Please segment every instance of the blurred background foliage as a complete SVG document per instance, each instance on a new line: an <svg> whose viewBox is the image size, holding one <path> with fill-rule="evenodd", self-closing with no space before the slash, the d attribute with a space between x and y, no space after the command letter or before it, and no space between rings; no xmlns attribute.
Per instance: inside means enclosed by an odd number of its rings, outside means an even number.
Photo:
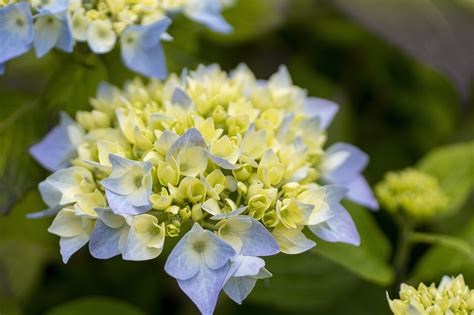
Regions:
<svg viewBox="0 0 474 315"><path fill-rule="evenodd" d="M176 18L170 30L175 40L165 44L169 72L180 72L183 67L192 68L201 63L219 63L226 71L246 62L259 78L266 78L282 64L286 64L296 84L307 88L310 95L332 99L340 104L341 109L329 132L329 142L344 141L354 143L370 154L371 161L366 174L372 184L381 180L385 172L413 165L437 177L449 198L450 211L445 215L422 224L420 231L456 235L474 247L474 116L471 77L474 68L473 35L470 22L474 21L474 6L467 0L445 1L420 1L416 9L403 7L403 1L390 1L391 7L369 0L347 1L285 0L238 0L235 7L226 11L225 15L236 31L227 36L215 34L180 17ZM84 314L196 314L196 310L162 269L166 253L154 261L135 263L116 258L108 261L95 260L83 249L66 266L60 262L57 238L47 233L49 219L34 221L25 218L25 214L42 209L43 205L35 186L48 174L28 156L27 149L57 123L59 110L73 114L78 110L87 108L99 82L107 81L120 86L134 75L122 66L118 52L99 57L92 55L84 48L71 55L55 52L38 61L31 54L7 64L7 76L0 77L0 214L0 302L0 315L28 314L67 315ZM314 250L299 256L277 255L266 260L274 277L259 284L241 307L222 296L215 314L258 314L265 312L282 314L389 314L384 291L396 292L395 274L392 262L398 231L393 219L385 212L370 213L365 209L346 203L361 233L362 245L358 247L320 242ZM438 281L443 274L455 275L462 272L470 286L474 286L474 255L457 251L441 240L438 245L416 245L411 252L407 281L411 283Z"/></svg>

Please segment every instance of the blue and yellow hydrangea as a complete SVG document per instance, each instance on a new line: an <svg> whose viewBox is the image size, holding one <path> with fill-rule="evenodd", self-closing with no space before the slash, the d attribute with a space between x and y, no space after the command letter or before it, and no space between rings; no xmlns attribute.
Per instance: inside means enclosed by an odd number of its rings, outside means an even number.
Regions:
<svg viewBox="0 0 474 315"><path fill-rule="evenodd" d="M394 315L406 315L410 314L417 315L431 314L436 315L450 314L457 315L469 315L474 313L474 290L470 289L465 283L463 275L462 274L455 277L444 276L437 287L433 282L430 286L420 283L417 288L406 284L402 284L400 290L400 299L395 299L391 300L387 293L387 298L390 308Z"/></svg>
<svg viewBox="0 0 474 315"><path fill-rule="evenodd" d="M133 71L149 77L163 78L167 75L161 40L171 40L172 38L166 31L176 13L181 13L190 19L206 26L214 31L225 33L232 31L232 27L225 21L221 14L223 7L231 5L233 1L211 0L148 0L144 1L126 0L99 0L95 1L75 0L0 0L0 70L0 74L4 72L4 63L27 52L33 47L38 58L44 57L54 47L66 52L72 52L77 43L85 42L94 54L104 54L113 50L116 45L120 43L122 59L125 65Z"/></svg>
<svg viewBox="0 0 474 315"><path fill-rule="evenodd" d="M221 290L237 303L241 303L253 288L257 280L272 276L261 257L282 253L297 254L315 247L315 242L304 233L309 232L324 240L359 245L360 238L351 216L339 202L346 197L376 209L377 204L367 183L361 174L368 161L367 155L351 145L337 144L325 149L326 129L337 111L337 105L329 101L307 96L306 91L294 85L284 66L267 81L257 80L244 64L228 74L215 65L198 67L195 71L184 71L180 76L173 74L165 81L152 80L146 84L138 79L128 82L123 90L104 84L100 86L96 97L91 102L93 110L77 112L75 121L63 113L61 123L44 140L31 148L31 152L38 162L55 173L40 184L40 191L48 207L46 211L32 216L57 215L48 231L59 236L63 259L66 263L73 254L88 242L91 255L103 260L119 255L128 260L149 260L160 255L169 238L180 238L166 261L165 272L177 279L179 285L204 314L212 314Z"/></svg>

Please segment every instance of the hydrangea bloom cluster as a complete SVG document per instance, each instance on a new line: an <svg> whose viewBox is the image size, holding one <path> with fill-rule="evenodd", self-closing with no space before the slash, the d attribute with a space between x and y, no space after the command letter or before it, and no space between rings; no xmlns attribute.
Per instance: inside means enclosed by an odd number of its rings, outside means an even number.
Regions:
<svg viewBox="0 0 474 315"><path fill-rule="evenodd" d="M252 72L243 64L228 75L216 66L201 66L195 71L172 75L165 82L153 80L146 85L137 79L128 83L123 90L104 84L100 86L97 97L91 101L93 110L77 112L76 121L63 114L60 125L51 131L44 140L31 148L31 153L43 166L55 172L38 186L48 209L31 216L57 215L48 231L59 236L61 252L64 262L88 242L91 255L103 260L120 254L125 260L146 260L156 258L162 251L167 239L179 237L179 241L167 259L165 269L205 315L212 313L221 289L237 303L241 303L253 288L257 280L271 276L262 257L279 253L298 254L310 249L316 244L302 232L305 228L326 241L359 244L360 238L349 213L341 206L340 200L345 197L375 209L377 204L367 183L360 173L369 161L365 154L349 144L335 144L325 151L326 129L337 111L337 105L327 100L307 97L304 90L293 85L287 70L283 67L267 81L256 80Z"/></svg>
<svg viewBox="0 0 474 315"><path fill-rule="evenodd" d="M400 212L411 217L420 219L424 218L428 218L443 212L446 208L448 201L446 194L440 188L438 181L435 177L415 169L407 169L397 172L388 172L383 181L376 186L375 191L377 196L380 201L383 208L393 213Z"/></svg>
<svg viewBox="0 0 474 315"><path fill-rule="evenodd" d="M145 1L125 0L98 0L94 1L78 0L0 0L0 60L0 75L4 70L4 63L27 52L33 45L38 59L55 47L66 52L72 52L76 43L85 41L93 53L104 54L109 52L120 42L123 63L132 70L149 77L162 78L166 77L166 70L163 51L160 41L173 39L166 31L171 22L168 16L181 12L189 18L208 27L217 32L229 32L233 29L223 18L220 13L224 5L230 5L233 1L217 0L149 0Z"/></svg>
<svg viewBox="0 0 474 315"><path fill-rule="evenodd" d="M434 283L428 286L422 283L416 288L405 284L401 284L400 299L390 300L387 293L387 297L390 308L395 315L406 315L410 314L419 315L429 314L438 315L448 314L459 315L469 315L474 313L474 290L470 290L468 286L465 284L463 276L461 275L454 277L443 276L438 288Z"/></svg>

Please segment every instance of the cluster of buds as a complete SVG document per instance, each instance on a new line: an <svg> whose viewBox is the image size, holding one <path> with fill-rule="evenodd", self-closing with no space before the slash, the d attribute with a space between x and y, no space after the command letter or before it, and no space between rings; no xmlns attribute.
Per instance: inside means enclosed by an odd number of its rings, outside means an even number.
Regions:
<svg viewBox="0 0 474 315"><path fill-rule="evenodd" d="M468 315L473 314L474 310L474 290L470 290L468 286L465 284L463 276L454 277L444 276L438 287L434 283L429 286L427 286L421 282L417 288L405 284L401 284L400 299L396 299L392 300L387 296L390 308L395 315L424 314L443 315L441 314Z"/></svg>
<svg viewBox="0 0 474 315"><path fill-rule="evenodd" d="M0 47L0 75L4 70L3 63L25 53L34 46L37 57L42 57L55 47L66 52L72 52L76 43L85 42L94 54L103 54L111 52L119 41L124 64L132 70L149 77L163 78L167 75L160 40L173 40L166 31L171 22L169 17L181 13L196 22L204 25L217 32L227 33L233 30L221 15L222 7L231 5L233 1L217 0L148 0L144 1L128 0L98 0L94 1L78 0L0 0L0 42L6 43Z"/></svg>
<svg viewBox="0 0 474 315"><path fill-rule="evenodd" d="M394 213L399 213L415 219L421 219L433 217L443 212L447 208L448 198L439 185L437 178L431 175L427 174L415 169L406 169L399 172L388 172L383 181L376 186L375 191L382 207L388 211Z"/></svg>
<svg viewBox="0 0 474 315"><path fill-rule="evenodd" d="M167 238L180 238L167 260L165 271L178 280L179 285L205 315L212 313L221 289L236 302L241 303L251 291L257 280L271 276L260 257L281 253L298 254L310 249L316 244L303 233L305 228L326 241L359 244L360 238L350 215L339 203L345 197L375 209L377 204L367 183L361 174L368 161L367 155L349 144L336 144L325 150L326 130L338 109L336 104L323 99L307 97L305 90L293 85L285 66L267 81L257 80L249 69L243 65L228 74L213 66L200 66L194 71L184 71L181 76L172 75L165 81L153 80L146 84L137 79L126 84L123 90L105 84L101 85L96 98L91 101L93 109L77 113L75 121L63 113L60 125L53 129L44 140L31 148L31 153L43 166L55 172L38 186L49 209L31 216L57 215L48 231L59 236L62 258L66 263L72 254L88 243L92 256L103 260L120 254L125 260L146 260L156 258L162 251Z"/></svg>

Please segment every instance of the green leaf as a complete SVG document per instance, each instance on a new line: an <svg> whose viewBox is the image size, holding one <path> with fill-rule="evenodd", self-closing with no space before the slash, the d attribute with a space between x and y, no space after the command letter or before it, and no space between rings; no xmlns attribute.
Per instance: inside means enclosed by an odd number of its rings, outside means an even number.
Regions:
<svg viewBox="0 0 474 315"><path fill-rule="evenodd" d="M351 305L351 314L367 314L367 305L370 305L370 310L375 314L384 314L387 308L384 296L385 289L366 282L334 263L312 252L308 252L298 255L285 255L281 254L266 258L266 268L273 273L273 277L259 282L247 299L246 303L260 304L280 310L284 310L283 314L348 314L344 306Z"/></svg>
<svg viewBox="0 0 474 315"><path fill-rule="evenodd" d="M40 278L44 267L49 255L45 248L40 245L31 242L19 240L7 240L5 241L0 241L0 276L3 280L0 286L0 295L22 300L27 298Z"/></svg>
<svg viewBox="0 0 474 315"><path fill-rule="evenodd" d="M32 192L26 194L24 198L16 204L9 215L0 217L0 280L0 296L7 297L14 300L24 300L28 298L41 276L42 271L49 260L58 255L58 238L48 233L47 229L51 222L51 219L31 220L26 218L26 214L35 211L42 209L44 206L38 193L35 188Z"/></svg>
<svg viewBox="0 0 474 315"><path fill-rule="evenodd" d="M462 253L469 257L474 257L474 247L472 246L466 241L460 238L448 235L437 234L416 232L411 235L411 241L416 242L441 245L447 247L457 250Z"/></svg>
<svg viewBox="0 0 474 315"><path fill-rule="evenodd" d="M0 214L4 214L9 211L12 205L42 177L46 174L42 169L30 156L27 149L35 142L39 135L45 133L48 127L48 112L41 108L39 102L34 100L34 96L24 93L0 90L0 128L0 146L2 152L0 155Z"/></svg>
<svg viewBox="0 0 474 315"><path fill-rule="evenodd" d="M441 187L449 197L449 209L447 213L452 214L458 211L465 202L474 189L474 141L469 142L456 144L436 149L427 154L417 165L419 169L432 175L438 178Z"/></svg>
<svg viewBox="0 0 474 315"><path fill-rule="evenodd" d="M116 299L101 297L89 297L67 303L54 308L45 313L48 315L102 315L107 314L126 315L144 315L145 313L139 309L131 305Z"/></svg>
<svg viewBox="0 0 474 315"><path fill-rule="evenodd" d="M325 257L339 264L365 280L381 285L388 285L393 281L394 275L393 269L388 262L391 254L391 245L367 209L353 205L350 205L349 209L361 237L361 245L358 247L352 245L340 243L331 243L319 240L313 252Z"/></svg>
<svg viewBox="0 0 474 315"><path fill-rule="evenodd" d="M77 61L71 58L52 78L48 84L44 93L43 102L47 107L56 110L61 110L66 111L73 116L77 110L88 109L90 106L89 99L96 95L97 88L100 82L107 81L108 76L107 71L103 63L95 56L80 56L81 60Z"/></svg>
<svg viewBox="0 0 474 315"><path fill-rule="evenodd" d="M411 277L413 283L423 281L427 282L434 281L439 281L440 277L444 275L456 275L462 272L466 278L474 282L474 268L471 267L474 265L474 259L472 255L470 257L464 253L450 246L442 245L437 245L428 251L417 263ZM474 245L474 218L471 218L469 222L461 230L457 236L467 242L472 248Z"/></svg>

